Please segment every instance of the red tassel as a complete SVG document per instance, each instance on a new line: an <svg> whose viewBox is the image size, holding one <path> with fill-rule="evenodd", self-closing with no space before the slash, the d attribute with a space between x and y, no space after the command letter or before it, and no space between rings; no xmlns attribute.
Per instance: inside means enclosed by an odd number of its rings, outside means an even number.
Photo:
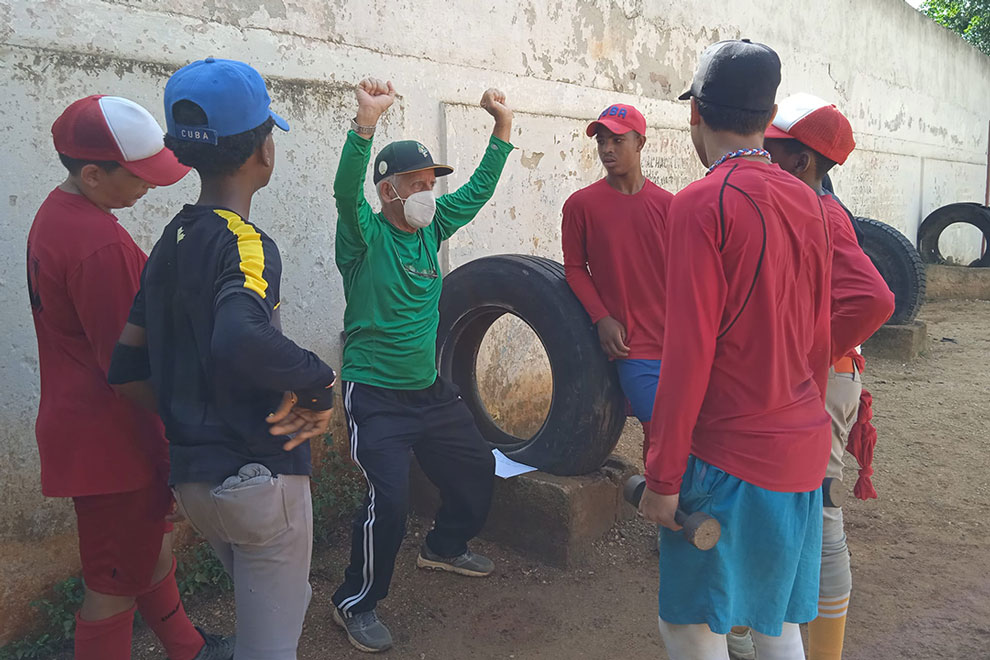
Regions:
<svg viewBox="0 0 990 660"><path fill-rule="evenodd" d="M854 495L861 500L875 499L879 496L873 485L871 477L874 473L872 465L877 438L877 432L871 422L873 415L871 394L864 388L861 395L857 419L850 432L846 448L848 452L854 456L860 465L859 476L854 487Z"/></svg>

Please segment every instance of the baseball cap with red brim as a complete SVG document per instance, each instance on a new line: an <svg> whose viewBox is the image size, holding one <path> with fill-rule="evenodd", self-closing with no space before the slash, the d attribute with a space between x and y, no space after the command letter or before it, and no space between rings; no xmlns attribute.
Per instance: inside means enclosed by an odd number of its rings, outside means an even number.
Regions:
<svg viewBox="0 0 990 660"><path fill-rule="evenodd" d="M844 163L855 146L852 128L848 120L835 106L815 96L805 93L799 93L788 97L779 102L777 114L765 134L765 138L774 139L794 139L832 161L840 165Z"/></svg>
<svg viewBox="0 0 990 660"><path fill-rule="evenodd" d="M188 173L190 168L179 163L172 152L164 146L163 131L152 115L137 103L121 97L102 95L92 95L72 103L52 125L53 142L57 152L74 159L88 161L115 161L129 172L155 186L166 186L176 183Z"/></svg>
<svg viewBox="0 0 990 660"><path fill-rule="evenodd" d="M641 135L646 135L646 119L634 106L622 104L614 104L603 110L597 120L591 122L587 127L586 132L587 136L591 137L595 135L599 127L603 127L616 134L624 134L633 130Z"/></svg>

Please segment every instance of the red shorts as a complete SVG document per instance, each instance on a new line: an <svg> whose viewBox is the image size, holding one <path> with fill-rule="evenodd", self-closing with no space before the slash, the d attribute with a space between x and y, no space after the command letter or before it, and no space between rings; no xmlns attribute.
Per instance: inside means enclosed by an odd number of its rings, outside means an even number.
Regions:
<svg viewBox="0 0 990 660"><path fill-rule="evenodd" d="M164 519L171 507L171 494L165 481L157 479L152 485L137 491L73 498L76 512L83 577L86 587L102 594L135 597L145 592L149 588L161 549L163 537L173 526Z"/></svg>

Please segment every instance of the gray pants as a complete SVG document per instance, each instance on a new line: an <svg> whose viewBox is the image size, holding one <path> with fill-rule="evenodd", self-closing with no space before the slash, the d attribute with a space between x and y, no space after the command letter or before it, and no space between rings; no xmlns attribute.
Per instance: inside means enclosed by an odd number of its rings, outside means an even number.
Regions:
<svg viewBox="0 0 990 660"><path fill-rule="evenodd" d="M843 471L843 457L849 432L857 420L862 383L859 373L836 373L830 370L826 400L826 408L832 419L832 450L826 476L842 479ZM851 590L851 568L841 509L825 507L823 511L823 537L820 594L825 599L846 596Z"/></svg>
<svg viewBox="0 0 990 660"><path fill-rule="evenodd" d="M298 642L312 593L309 578L312 545L312 505L309 476L283 475L273 477L268 469L258 464L247 464L221 484L199 483L179 483L173 488L179 509L196 531L208 541L234 582L236 613L236 635L235 660L295 660Z"/></svg>

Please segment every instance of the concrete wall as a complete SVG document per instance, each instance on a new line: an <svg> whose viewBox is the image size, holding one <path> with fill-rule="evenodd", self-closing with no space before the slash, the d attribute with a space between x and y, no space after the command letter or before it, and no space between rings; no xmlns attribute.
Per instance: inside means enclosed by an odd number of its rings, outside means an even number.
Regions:
<svg viewBox="0 0 990 660"><path fill-rule="evenodd" d="M40 497L33 425L38 393L37 356L23 273L24 242L34 211L63 174L52 150L48 127L64 106L77 98L96 92L126 96L145 104L161 120L161 95L168 74L189 61L209 55L243 59L255 65L271 83L274 106L293 123L293 132L277 135L279 165L271 186L257 197L252 218L278 239L283 251L283 320L288 333L336 364L339 360L343 293L332 262L334 213L330 185L348 121L355 111L351 85L365 75L393 79L401 95L376 138L377 147L396 137L418 137L458 170L443 183L454 187L467 179L490 129L490 118L475 106L486 86L502 87L517 112L513 140L520 148L509 160L501 187L475 223L449 241L449 267L487 253L519 251L559 258L559 208L569 192L602 176L592 144L581 132L586 121L611 102L636 103L650 120L650 134L645 156L651 178L675 191L701 174L686 133L687 107L672 100L688 85L699 51L714 40L746 36L773 45L785 63L781 94L807 90L834 101L850 116L860 147L834 177L844 200L858 213L888 221L913 238L921 217L944 202L982 200L990 86L990 60L897 0L812 0L800 3L739 0L729 3L674 0L517 0L502 2L379 0L0 0L0 130L4 168L1 180L0 304L4 310L0 359L0 550L5 559L0 587L0 644L24 623L24 605L37 590L73 568L75 550L70 507ZM135 209L119 213L122 223L146 249L181 203L193 199L198 182L192 174L176 187L153 191ZM944 251L972 258L979 246L972 234L948 236Z"/></svg>

